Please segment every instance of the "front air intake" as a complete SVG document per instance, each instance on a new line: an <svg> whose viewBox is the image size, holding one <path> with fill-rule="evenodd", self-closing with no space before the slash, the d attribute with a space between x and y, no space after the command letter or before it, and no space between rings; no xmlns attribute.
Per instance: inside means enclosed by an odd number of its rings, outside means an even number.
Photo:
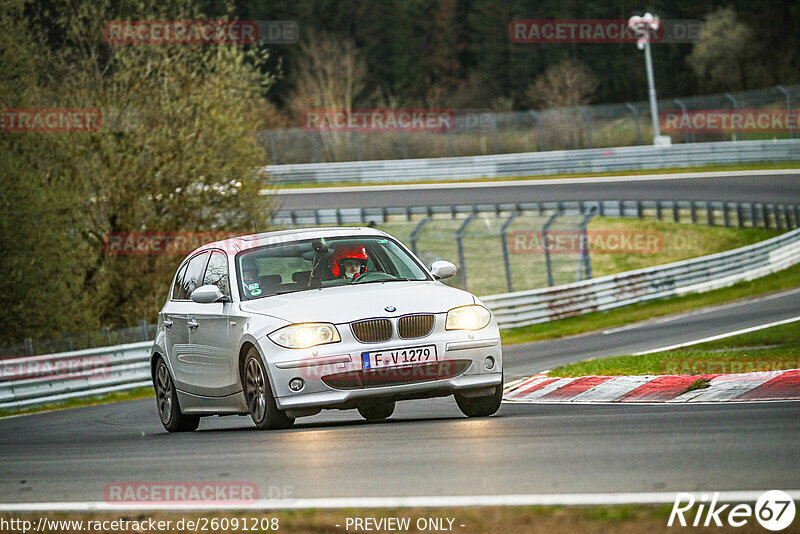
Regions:
<svg viewBox="0 0 800 534"><path fill-rule="evenodd" d="M351 324L352 331L357 340L363 343L371 343L387 341L392 338L392 325L390 319L373 319L371 320L360 321Z"/></svg>

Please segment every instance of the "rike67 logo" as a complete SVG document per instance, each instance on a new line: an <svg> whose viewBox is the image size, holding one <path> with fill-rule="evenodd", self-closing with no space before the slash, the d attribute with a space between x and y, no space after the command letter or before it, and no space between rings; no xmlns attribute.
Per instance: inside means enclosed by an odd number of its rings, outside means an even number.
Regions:
<svg viewBox="0 0 800 534"><path fill-rule="evenodd" d="M777 490L770 490L761 495L757 500L754 506L745 503L733 504L719 504L719 493L714 493L709 502L709 494L701 494L699 502L692 493L678 493L670 514L667 524L668 528L674 525L700 527L722 527L726 525L733 527L743 527L754 517L763 528L772 531L780 531L785 529L794 521L796 510L795 503L790 495L783 491Z"/></svg>

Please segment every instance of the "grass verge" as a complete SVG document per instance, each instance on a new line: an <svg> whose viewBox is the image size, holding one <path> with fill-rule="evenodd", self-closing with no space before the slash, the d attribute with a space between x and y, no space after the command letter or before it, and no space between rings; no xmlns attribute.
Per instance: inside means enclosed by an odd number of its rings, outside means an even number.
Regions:
<svg viewBox="0 0 800 534"><path fill-rule="evenodd" d="M450 183L464 183L547 179L576 178L606 176L620 176L658 174L669 174L689 172L729 171L787 169L800 169L800 163L793 161L787 162L770 162L746 164L734 164L708 165L659 169L624 170L600 172L574 173L516 176L490 178L486 177L473 179L455 180L420 180L373 182L344 181L319 183L276 183L273 187L284 190L329 187L389 185L401 185L428 184L437 182Z"/></svg>
<svg viewBox="0 0 800 534"><path fill-rule="evenodd" d="M115 392L87 397L68 399L66 400L33 407L25 408L18 410L0 410L0 417L15 415L35 413L48 411L103 404L115 402L153 397L154 393L152 387L141 387L125 391Z"/></svg>
<svg viewBox="0 0 800 534"><path fill-rule="evenodd" d="M549 373L553 376L620 375L645 375L684 374L693 375L765 371L800 368L800 323L790 323L678 349L637 356L628 355L588 360L556 368ZM689 389L701 389L708 386L699 380Z"/></svg>
<svg viewBox="0 0 800 534"><path fill-rule="evenodd" d="M800 263L787 269L752 281L742 282L729 287L698 294L686 295L626 306L618 309L581 315L552 322L505 330L501 334L503 344L507 345L558 338L607 329L656 318L765 294L800 287Z"/></svg>

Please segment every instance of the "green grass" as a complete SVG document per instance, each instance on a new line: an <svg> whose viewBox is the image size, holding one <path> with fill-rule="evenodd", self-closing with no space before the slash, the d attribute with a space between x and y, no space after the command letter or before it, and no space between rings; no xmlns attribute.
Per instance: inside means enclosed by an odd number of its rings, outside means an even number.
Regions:
<svg viewBox="0 0 800 534"><path fill-rule="evenodd" d="M450 183L463 183L517 180L531 180L610 176L644 175L651 174L668 174L688 172L759 170L784 169L800 169L800 162L794 161L772 162L741 164L730 164L708 165L659 169L625 170L598 172L549 174L517 176L490 178L486 177L460 180L422 180L371 182L347 181L316 183L290 183L276 182L270 186L281 189L295 189L327 187L356 186L390 185L428 184L436 181Z"/></svg>
<svg viewBox="0 0 800 534"><path fill-rule="evenodd" d="M64 401L51 403L43 405L17 410L0 410L0 417L4 417L14 415L26 414L88 406L153 397L154 393L152 387L141 387L125 391L115 392L99 395L94 395L89 397L68 399Z"/></svg>
<svg viewBox="0 0 800 534"><path fill-rule="evenodd" d="M693 375L765 371L800 368L800 323L791 323L678 349L637 356L627 355L589 360L555 368L549 373L553 376L620 375L643 375L684 374ZM701 379L690 386L688 390L708 387L707 380Z"/></svg>
<svg viewBox="0 0 800 534"><path fill-rule="evenodd" d="M698 294L686 295L649 302L629 305L618 309L581 315L552 322L505 330L501 333L503 345L508 345L563 337L607 329L732 301L774 292L800 287L800 263L784 270L752 281L742 282L729 287Z"/></svg>

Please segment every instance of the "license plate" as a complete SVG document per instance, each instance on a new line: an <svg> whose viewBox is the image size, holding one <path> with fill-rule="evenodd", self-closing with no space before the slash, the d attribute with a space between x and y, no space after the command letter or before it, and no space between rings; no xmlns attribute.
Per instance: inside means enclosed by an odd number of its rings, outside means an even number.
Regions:
<svg viewBox="0 0 800 534"><path fill-rule="evenodd" d="M371 369L402 366L433 362L437 362L436 349L435 345L427 345L423 346L410 348L400 348L396 349L362 353L362 369Z"/></svg>

